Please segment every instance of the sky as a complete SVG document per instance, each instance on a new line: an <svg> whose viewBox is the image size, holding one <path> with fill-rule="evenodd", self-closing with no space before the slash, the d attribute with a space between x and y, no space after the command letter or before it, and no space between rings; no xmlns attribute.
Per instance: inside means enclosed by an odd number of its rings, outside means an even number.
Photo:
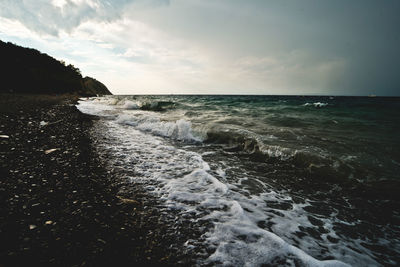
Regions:
<svg viewBox="0 0 400 267"><path fill-rule="evenodd" d="M280 0L132 0L0 0L0 39L39 50L80 69L83 75L94 77L102 82L115 94L279 94L302 95L307 94L340 95L400 95L400 1L340 0L331 1L315 0L290 1Z"/></svg>

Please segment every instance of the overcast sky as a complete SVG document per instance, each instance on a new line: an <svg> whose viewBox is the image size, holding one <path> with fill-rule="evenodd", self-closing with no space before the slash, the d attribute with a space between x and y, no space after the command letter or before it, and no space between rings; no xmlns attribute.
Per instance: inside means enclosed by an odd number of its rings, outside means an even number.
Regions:
<svg viewBox="0 0 400 267"><path fill-rule="evenodd" d="M400 95L400 1L338 0L325 1L317 0L288 1L284 0L268 1L208 0L5 0L0 0L0 39L21 45L34 48L79 67L84 75L91 76L103 82L114 94L311 94L350 95Z"/></svg>

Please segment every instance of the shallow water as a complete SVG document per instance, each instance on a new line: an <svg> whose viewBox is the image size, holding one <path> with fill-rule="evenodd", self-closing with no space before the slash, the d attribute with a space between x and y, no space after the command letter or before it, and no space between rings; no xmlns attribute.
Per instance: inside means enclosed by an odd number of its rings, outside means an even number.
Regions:
<svg viewBox="0 0 400 267"><path fill-rule="evenodd" d="M108 96L80 101L78 107L82 112L101 116L96 129L108 142L99 141L101 148L110 152L109 164L123 166L131 183L139 183L160 199L168 209L199 227L201 238L185 240L188 253L199 254L198 264L221 264L229 266L291 265L333 265L348 264L357 266L376 265L398 265L400 256L400 217L399 200L400 142L398 136L400 125L400 98L319 97L279 96Z"/></svg>

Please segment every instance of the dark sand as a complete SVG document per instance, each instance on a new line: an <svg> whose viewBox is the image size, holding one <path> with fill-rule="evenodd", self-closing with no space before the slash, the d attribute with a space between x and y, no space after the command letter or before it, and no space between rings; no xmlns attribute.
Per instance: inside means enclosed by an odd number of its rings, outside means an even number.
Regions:
<svg viewBox="0 0 400 267"><path fill-rule="evenodd" d="M169 238L173 233L163 226L156 211L149 208L142 203L149 200L142 194L125 199L121 199L119 186L113 173L105 169L94 149L89 132L95 118L79 112L74 105L77 98L70 96L57 97L53 96L0 95L0 135L6 135L10 138L0 137L0 266L122 266L185 265L190 264L190 259L184 259L175 252L180 249L172 247ZM49 122L44 126L39 125L41 121ZM50 149L58 149L50 153L44 153Z"/></svg>

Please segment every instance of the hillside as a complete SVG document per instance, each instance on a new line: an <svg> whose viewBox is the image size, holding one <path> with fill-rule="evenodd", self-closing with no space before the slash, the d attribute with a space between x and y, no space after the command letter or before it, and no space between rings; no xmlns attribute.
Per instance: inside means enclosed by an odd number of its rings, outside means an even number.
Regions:
<svg viewBox="0 0 400 267"><path fill-rule="evenodd" d="M85 77L84 79L83 77L83 85L85 89L85 92L91 94L95 94L106 95L111 94L105 85L97 80L93 78L89 77Z"/></svg>
<svg viewBox="0 0 400 267"><path fill-rule="evenodd" d="M5 43L0 40L0 56L1 60L0 67L1 78L0 89L0 93L19 93L42 94L60 94L69 93L78 94L84 96L111 94L105 85L94 79L89 77L83 78L78 68L70 64L66 65L63 61L59 61L48 55L34 49L21 47L11 43Z"/></svg>

